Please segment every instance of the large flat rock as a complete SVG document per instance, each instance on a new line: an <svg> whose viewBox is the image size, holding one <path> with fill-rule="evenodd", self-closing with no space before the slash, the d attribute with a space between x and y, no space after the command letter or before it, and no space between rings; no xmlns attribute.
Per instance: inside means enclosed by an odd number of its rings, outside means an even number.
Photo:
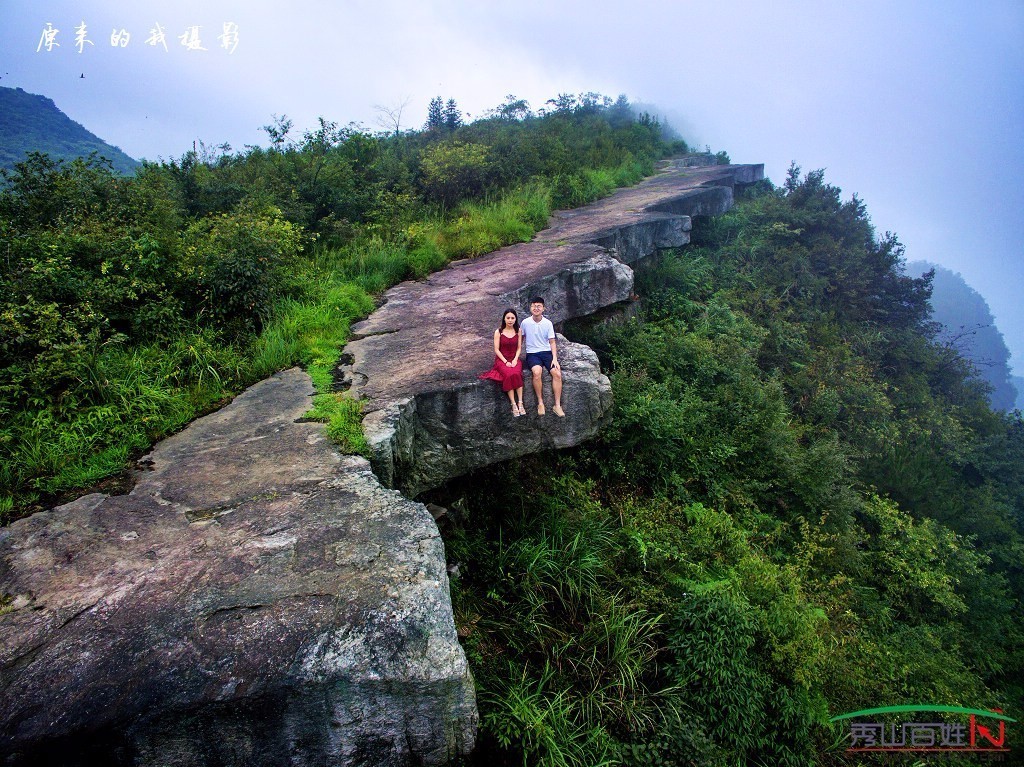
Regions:
<svg viewBox="0 0 1024 767"><path fill-rule="evenodd" d="M535 451L578 444L599 430L611 407L610 388L591 350L560 337L567 416L512 418L497 385L475 378L492 363L491 333L508 304L523 309L531 294L541 293L555 323L628 299L634 282L628 263L688 241L691 216L720 214L731 205L733 185L760 179L761 165L673 169L584 209L561 213L534 241L453 266L422 282L404 283L387 292L387 303L357 328L345 374L367 407L364 428L374 448L373 461L337 454L319 424L303 422L313 389L306 374L294 369L268 379L153 449L133 491L126 496L91 495L0 529L0 761L8 765L254 765L443 765L472 750L477 722L473 682L454 629L442 540L426 508L380 483L414 495L471 469Z"/></svg>
<svg viewBox="0 0 1024 767"><path fill-rule="evenodd" d="M402 283L387 292L384 305L353 329L355 339L345 347L349 361L340 372L364 405L364 428L373 451L372 466L383 482L412 496L475 468L541 450L577 444L595 435L611 406L608 383L588 350L563 346L565 418L538 417L530 381L526 382L527 417L513 420L501 389L490 381L477 381L476 374L492 366L492 334L506 308L513 307L525 319L531 295L544 296L547 316L556 324L629 299L634 282L630 264L664 249L688 243L692 217L719 215L732 207L734 186L762 179L763 165L684 167L680 161L651 179L583 208L554 214L551 226L528 243L510 246L475 259L456 263L422 281Z"/></svg>
<svg viewBox="0 0 1024 767"><path fill-rule="evenodd" d="M0 529L0 592L10 599L0 620L0 752L13 764L77 764L88 755L99 763L198 765L443 764L472 749L477 725L473 683L454 629L442 541L426 508L380 486L364 458L340 455L324 437L322 424L300 422L313 392L308 376L295 368L255 385L227 407L158 445L132 494L116 497L91 495Z"/></svg>

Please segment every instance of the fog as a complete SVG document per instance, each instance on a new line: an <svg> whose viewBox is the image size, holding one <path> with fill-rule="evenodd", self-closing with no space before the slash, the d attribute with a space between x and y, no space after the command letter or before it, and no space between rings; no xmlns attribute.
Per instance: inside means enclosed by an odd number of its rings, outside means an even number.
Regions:
<svg viewBox="0 0 1024 767"><path fill-rule="evenodd" d="M453 97L468 115L477 117L512 93L538 108L557 93L592 91L654 104L690 143L727 151L735 162L764 162L768 176L779 184L793 160L806 171L825 167L827 181L864 200L879 232L895 231L906 246L908 259L927 259L959 272L988 301L1020 375L1024 370L1024 271L1019 263L1024 232L1024 187L1017 178L1024 161L1024 3L1014 0L986 2L973 9L954 2L637 2L417 2L300 0L287 7L259 0L240 2L61 0L57 2L0 1L0 84L48 96L73 119L136 158L176 158L199 140L211 145L267 144L260 126L285 113L302 129L319 117L379 130L377 107L404 104L402 127L420 127L431 96ZM198 27L190 40L206 50L189 50L178 37ZM159 23L167 45L149 44ZM43 29L58 30L48 51ZM74 39L84 23L84 40L80 53Z"/></svg>

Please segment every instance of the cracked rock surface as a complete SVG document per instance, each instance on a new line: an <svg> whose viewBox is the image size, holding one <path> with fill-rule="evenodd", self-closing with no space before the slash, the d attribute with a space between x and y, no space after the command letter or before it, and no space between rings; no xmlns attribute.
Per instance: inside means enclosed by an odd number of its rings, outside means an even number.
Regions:
<svg viewBox="0 0 1024 767"><path fill-rule="evenodd" d="M133 491L127 496L91 495L0 529L0 588L9 600L0 622L0 751L11 764L75 764L90 753L116 763L195 765L442 764L472 749L477 725L473 683L453 626L443 545L426 508L380 486L363 458L339 455L324 436L322 424L300 422L313 391L307 375L294 368L252 387L227 406L157 446Z"/></svg>
<svg viewBox="0 0 1024 767"><path fill-rule="evenodd" d="M529 316L529 297L540 294L546 301L545 315L556 324L629 299L634 285L630 264L664 249L688 243L692 217L719 215L732 207L734 187L763 179L763 165L688 167L680 159L658 175L586 207L554 214L551 226L528 243L513 245L472 260L458 262L420 282L405 282L387 291L385 304L353 329L354 340L345 347L350 362L341 368L342 377L364 401L364 430L371 445L373 469L382 482L413 496L476 468L545 449L575 445L597 434L611 406L610 385L589 349L559 341L559 355L563 368L565 418L536 417L536 401L527 375L525 389L526 417L512 420L506 397L492 381L477 381L476 374L490 368L493 360L492 336L506 307L516 308L522 321ZM552 401L549 387L545 398L549 409Z"/></svg>
<svg viewBox="0 0 1024 767"><path fill-rule="evenodd" d="M357 327L344 373L366 406L365 431L374 449L373 461L339 454L325 438L322 424L302 422L313 392L308 376L295 368L267 379L153 449L128 496L89 495L0 529L0 763L7 765L217 765L267 767L282 765L443 765L472 750L477 722L473 681L455 632L442 540L427 509L380 483L413 495L476 467L543 450L577 444L597 432L611 407L610 387L591 350L560 337L567 418L537 417L528 380L526 403L531 415L513 420L498 386L475 376L492 365L491 335L505 306L524 307L530 296L540 292L555 323L629 299L634 279L628 263L689 240L690 216L719 214L731 206L733 186L761 179L762 166L685 167L680 162L663 174L585 208L556 214L552 226L534 239L389 290L386 304Z"/></svg>

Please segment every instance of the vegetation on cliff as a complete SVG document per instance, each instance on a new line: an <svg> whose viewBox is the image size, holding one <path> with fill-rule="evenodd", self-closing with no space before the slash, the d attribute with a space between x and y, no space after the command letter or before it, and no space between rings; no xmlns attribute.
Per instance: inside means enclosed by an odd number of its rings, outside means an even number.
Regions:
<svg viewBox="0 0 1024 767"><path fill-rule="evenodd" d="M862 201L842 199L819 171L802 177L795 168L782 187L760 184L728 216L696 222L693 244L638 275L638 316L576 325L566 332L596 348L612 379L616 400L613 426L592 445L476 473L436 493L453 511L445 528L458 628L479 686L482 729L479 762L552 765L827 764L838 762L839 735L826 723L831 715L869 706L914 702L1023 710L1024 426L1019 416L992 412L966 361L936 337L929 319L930 282L905 276L899 241L873 231ZM631 113L628 104L588 95L557 97L542 116L511 96L488 118L464 126L454 102L436 99L423 131L372 134L325 120L296 138L286 117L266 126L272 146L236 153L202 148L124 178L96 159L65 162L34 154L9 174L0 195L0 515L7 520L122 471L135 454L265 375L298 362L308 366L321 392L314 411L349 450L361 450L358 407L331 391L331 371L351 322L372 310L375 296L401 279L422 276L454 259L529 238L553 208L585 203L652 170L655 159L685 146L666 142L658 121Z"/></svg>
<svg viewBox="0 0 1024 767"><path fill-rule="evenodd" d="M4 267L0 276L0 522L14 518L123 471L133 456L256 380L299 362L307 367L321 392L313 415L331 421L330 432L348 451L364 449L357 406L332 391L331 371L352 320L370 313L376 295L403 279L423 276L450 261L532 238L553 208L583 204L652 172L655 160L672 149L656 119L631 113L628 103L585 94L560 97L538 116L512 96L488 118L462 126L454 101L422 130L373 134L321 118L316 127L293 138L291 122L282 116L266 127L272 146L235 153L203 146L167 163L145 164L133 178L116 176L109 164L95 158L65 162L35 153L8 173L0 192L0 238Z"/></svg>
<svg viewBox="0 0 1024 767"><path fill-rule="evenodd" d="M450 558L460 566L453 587L456 621L482 692L480 763L566 765L837 764L846 745L828 717L875 706L924 703L1022 711L1024 670L1024 421L991 410L967 363L937 338L929 317L929 281L904 275L901 244L892 235L876 236L861 200L844 201L819 171L801 177L795 167L781 189L764 182L723 218L698 221L690 248L666 256L637 279L642 311L632 318L578 324L565 332L597 349L613 381L614 423L596 442L569 453L525 460L454 483L436 499L462 511L446 531Z"/></svg>

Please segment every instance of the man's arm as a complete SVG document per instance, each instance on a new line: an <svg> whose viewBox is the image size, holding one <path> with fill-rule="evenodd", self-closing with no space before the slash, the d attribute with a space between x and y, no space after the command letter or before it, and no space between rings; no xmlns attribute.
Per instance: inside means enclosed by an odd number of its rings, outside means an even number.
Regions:
<svg viewBox="0 0 1024 767"><path fill-rule="evenodd" d="M557 353L556 343L556 339L553 335L549 340L549 342L552 354L552 367L560 367L558 362Z"/></svg>

